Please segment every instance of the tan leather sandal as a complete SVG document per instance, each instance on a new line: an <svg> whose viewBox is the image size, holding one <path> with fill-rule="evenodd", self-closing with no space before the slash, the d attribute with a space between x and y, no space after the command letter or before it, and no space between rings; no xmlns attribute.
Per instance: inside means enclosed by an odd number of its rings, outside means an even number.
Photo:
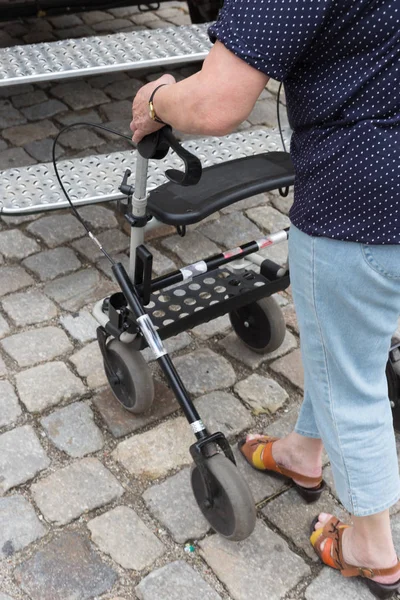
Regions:
<svg viewBox="0 0 400 600"><path fill-rule="evenodd" d="M323 490L325 489L326 485L322 477L308 477L287 469L277 463L272 456L272 444L280 438L268 436L263 436L250 440L243 439L238 442L238 448L248 463L255 469L275 474L291 479L296 479L297 481L293 481L294 486L298 493L309 503L317 501L320 497Z"/></svg>
<svg viewBox="0 0 400 600"><path fill-rule="evenodd" d="M345 562L342 551L342 541L343 531L350 525L344 525L337 517L332 517L325 523L324 527L315 530L315 525L319 519L318 515L312 522L310 533L310 541L315 551L323 563L335 569L339 570L344 577L362 577L371 591L377 598L384 599L390 598L396 591L400 589L400 579L392 584L385 584L374 581L373 578L377 576L382 576L391 575L398 571L400 564L400 560L394 567L379 569L373 569L366 567L362 567L351 565ZM321 546L325 540L325 545L321 551Z"/></svg>

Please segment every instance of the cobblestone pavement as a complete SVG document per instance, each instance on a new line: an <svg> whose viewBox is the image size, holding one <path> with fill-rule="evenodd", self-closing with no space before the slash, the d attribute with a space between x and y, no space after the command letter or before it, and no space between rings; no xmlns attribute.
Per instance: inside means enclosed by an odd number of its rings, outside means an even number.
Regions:
<svg viewBox="0 0 400 600"><path fill-rule="evenodd" d="M156 399L152 412L136 417L121 408L108 390L95 335L96 323L91 315L93 304L116 288L107 265L83 235L83 229L68 210L26 217L2 217L0 225L0 600L131 600L246 600L249 596L271 600L283 598L312 600L371 599L372 595L357 582L348 581L318 563L309 546L307 532L311 519L321 509L345 516L336 496L328 463L323 471L329 487L317 505L306 505L284 482L253 471L234 450L239 468L250 485L259 510L256 529L250 538L240 543L228 542L211 531L194 502L189 482L191 433L156 363L145 353L155 379ZM222 430L233 445L246 432L259 429L281 436L292 428L301 400L303 381L296 320L290 290L277 296L288 324L285 342L275 353L264 356L248 351L232 332L227 316L172 338L166 343L205 423L213 431ZM53 136L63 125L82 119L110 124L128 133L131 99L140 83L156 76L155 72L131 76L127 73L92 77L87 79L0 89L0 169L48 161ZM286 226L290 201L272 193L252 198L222 211L179 238L170 228L156 230L147 240L155 258L154 270L157 275L225 248ZM169 2L153 13L140 14L135 7L1 23L0 41L3 46L190 22L183 3ZM114 204L85 207L80 211L113 255L127 261L129 238ZM77 130L64 135L59 152L66 157L124 149L123 143L98 132ZM276 84L269 85L245 126L275 126ZM393 530L400 549L400 519L397 505L393 510ZM286 259L285 245L271 249L268 255L279 262ZM177 78L192 73L194 66L177 69Z"/></svg>

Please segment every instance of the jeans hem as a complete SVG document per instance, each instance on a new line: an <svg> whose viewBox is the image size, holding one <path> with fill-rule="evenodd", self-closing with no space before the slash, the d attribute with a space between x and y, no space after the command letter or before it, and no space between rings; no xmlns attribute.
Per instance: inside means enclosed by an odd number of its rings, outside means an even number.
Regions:
<svg viewBox="0 0 400 600"><path fill-rule="evenodd" d="M363 510L358 508L356 511L354 509L350 509L349 506L344 503L340 500L345 509L351 514L357 517L364 517L373 515L382 512L397 503L400 498L400 490L394 497L394 499L385 503L385 504L375 507Z"/></svg>
<svg viewBox="0 0 400 600"><path fill-rule="evenodd" d="M304 437L307 437L315 439L321 439L320 433L308 432L297 427L295 427L294 430L296 433Z"/></svg>

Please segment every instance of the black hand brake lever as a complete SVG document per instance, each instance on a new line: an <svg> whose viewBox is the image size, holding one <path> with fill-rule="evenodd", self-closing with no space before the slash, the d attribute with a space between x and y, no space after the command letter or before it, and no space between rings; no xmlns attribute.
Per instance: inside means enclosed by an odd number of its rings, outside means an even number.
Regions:
<svg viewBox="0 0 400 600"><path fill-rule="evenodd" d="M180 144L173 134L170 126L166 126L156 132L145 137L139 142L137 147L139 152L144 158L151 159L161 159L166 156L170 147L174 150L177 155L181 158L185 166L185 171L183 172L176 169L170 169L166 171L165 176L173 182L179 185L186 186L195 185L199 182L202 172L202 166L200 160L180 145Z"/></svg>

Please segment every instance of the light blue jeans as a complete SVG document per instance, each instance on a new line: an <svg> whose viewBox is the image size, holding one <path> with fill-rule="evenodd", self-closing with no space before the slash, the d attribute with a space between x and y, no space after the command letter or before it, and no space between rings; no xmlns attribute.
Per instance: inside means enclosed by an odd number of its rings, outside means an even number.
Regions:
<svg viewBox="0 0 400 600"><path fill-rule="evenodd" d="M289 237L289 260L292 289L300 330L301 348L305 379L305 394L295 431L304 436L322 439L331 463L337 494L344 507L355 516L365 516L377 513L393 505L400 497L399 472L391 410L388 397L385 369L392 336L396 328L400 310L400 245L374 246L309 236L291 225Z"/></svg>

